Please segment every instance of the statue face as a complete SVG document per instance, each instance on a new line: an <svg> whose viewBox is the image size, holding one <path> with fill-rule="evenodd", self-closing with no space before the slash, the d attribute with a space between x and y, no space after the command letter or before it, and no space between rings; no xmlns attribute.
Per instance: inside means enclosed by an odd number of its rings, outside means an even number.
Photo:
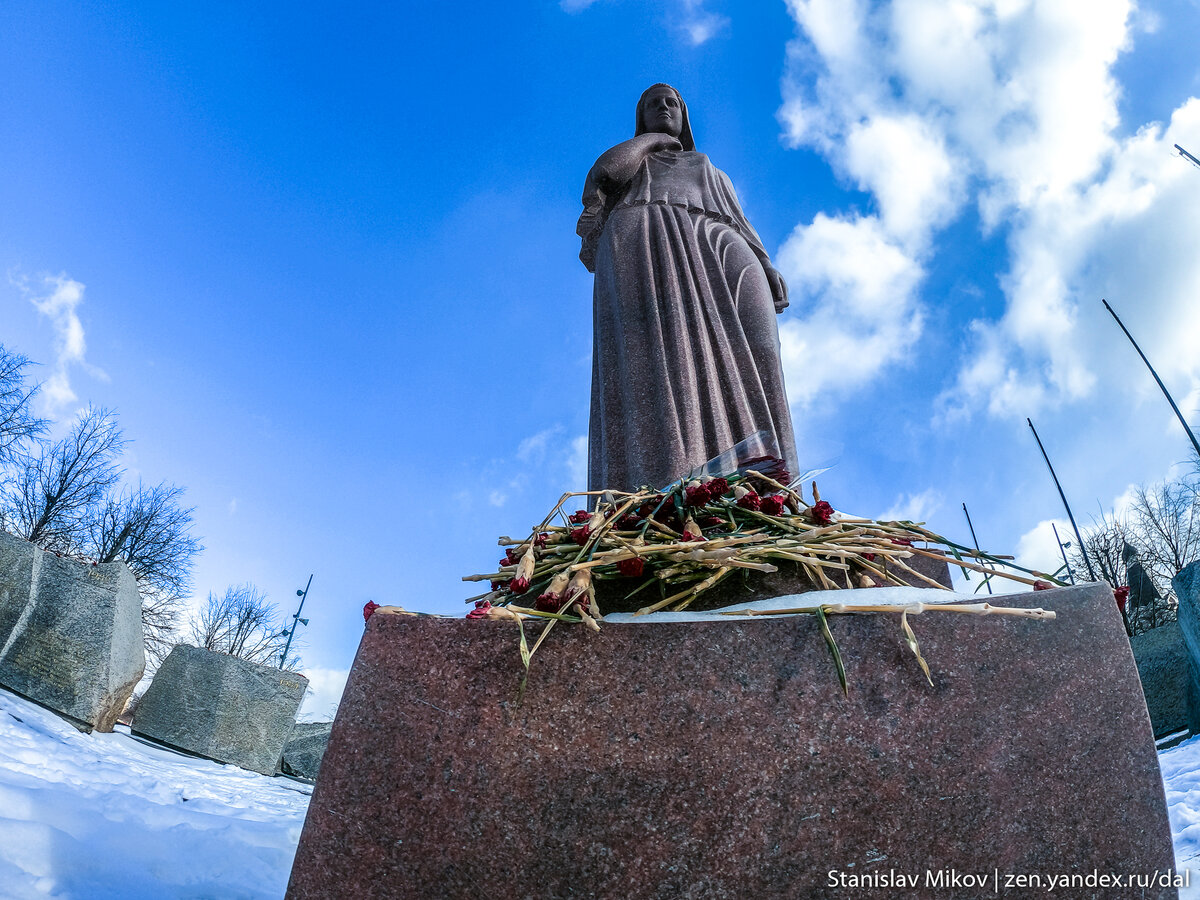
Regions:
<svg viewBox="0 0 1200 900"><path fill-rule="evenodd" d="M683 129L683 114L680 102L674 91L666 87L653 89L645 98L643 106L643 126L645 131L666 134L678 138Z"/></svg>

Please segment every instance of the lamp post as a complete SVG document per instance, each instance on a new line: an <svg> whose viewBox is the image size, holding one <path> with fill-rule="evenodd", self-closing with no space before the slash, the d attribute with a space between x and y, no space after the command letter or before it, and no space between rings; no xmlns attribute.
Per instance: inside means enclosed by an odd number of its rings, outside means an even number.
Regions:
<svg viewBox="0 0 1200 900"><path fill-rule="evenodd" d="M1075 577L1065 552L1065 548L1070 547L1072 542L1068 541L1064 544L1058 534L1055 524L1052 522L1052 528L1057 542L1059 546L1063 561L1072 584L1076 583Z"/></svg>
<svg viewBox="0 0 1200 900"><path fill-rule="evenodd" d="M309 619L300 617L313 576L311 573L306 586L303 590L297 589L296 593L301 599L297 611L293 616L293 623L289 629L286 629L281 633L287 636L287 641L280 660L280 668L282 669L285 663L295 631L299 624L308 625Z"/></svg>
<svg viewBox="0 0 1200 900"><path fill-rule="evenodd" d="M981 551L965 501L962 505L977 553L981 553ZM994 594L990 582L990 575L984 575L984 583L988 590L989 595Z"/></svg>

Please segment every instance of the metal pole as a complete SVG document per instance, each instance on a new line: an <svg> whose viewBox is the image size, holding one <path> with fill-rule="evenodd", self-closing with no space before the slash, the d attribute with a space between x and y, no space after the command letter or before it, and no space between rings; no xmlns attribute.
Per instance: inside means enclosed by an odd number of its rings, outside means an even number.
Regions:
<svg viewBox="0 0 1200 900"><path fill-rule="evenodd" d="M1052 528L1057 542L1068 574L1073 585L1077 582L1065 552L1065 548L1057 532L1056 525L1052 522Z"/></svg>
<svg viewBox="0 0 1200 900"><path fill-rule="evenodd" d="M1027 418L1027 422L1032 431L1057 488L1078 541L1080 550L1088 569L1090 580L1097 581L1091 561L1060 483L1031 419Z"/></svg>
<svg viewBox="0 0 1200 900"><path fill-rule="evenodd" d="M283 652L281 656L280 667L282 669L285 663L287 655L290 649L290 645L295 632L312 579L313 575L311 573L304 590L301 595L300 603L297 611L294 615L292 625L288 632L288 638Z"/></svg>
<svg viewBox="0 0 1200 900"><path fill-rule="evenodd" d="M981 551L965 501L962 505L962 507L967 519L969 527L977 553L981 553ZM984 582L988 590L989 596L993 593L990 582L990 576L984 575Z"/></svg>
<svg viewBox="0 0 1200 900"><path fill-rule="evenodd" d="M1102 303L1116 321L1144 362L1172 408L1192 443L1199 459L1200 457L1200 443L1182 415L1176 403L1153 367L1139 346L1121 320L1106 300L1102 299Z"/></svg>
<svg viewBox="0 0 1200 900"><path fill-rule="evenodd" d="M1200 167L1200 161L1194 156L1179 145L1174 143L1174 148L1178 151L1181 156L1198 167Z"/></svg>

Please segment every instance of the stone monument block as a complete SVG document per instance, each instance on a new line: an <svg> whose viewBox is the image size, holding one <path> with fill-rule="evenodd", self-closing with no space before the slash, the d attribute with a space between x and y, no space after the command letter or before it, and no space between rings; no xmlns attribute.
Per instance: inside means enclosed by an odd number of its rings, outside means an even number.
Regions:
<svg viewBox="0 0 1200 900"><path fill-rule="evenodd" d="M910 619L934 678L930 687L903 639L897 615L834 616L829 620L850 677L844 697L818 623L811 617L688 623L607 624L598 635L583 628L555 628L534 658L522 702L516 702L521 666L513 622L432 619L376 613L369 621L348 681L302 833L287 895L292 900L341 896L361 898L780 898L1041 896L1047 889L1005 889L1004 875L1136 873L1148 878L1173 868L1172 842L1151 727L1122 621L1107 585L1093 585L1003 597L1005 604L1054 608L1054 622L930 612ZM1064 896L1174 898L1176 890L1158 884L1061 892Z"/></svg>
<svg viewBox="0 0 1200 900"><path fill-rule="evenodd" d="M1188 657L1179 625L1170 623L1132 637L1130 641L1155 735L1159 737L1188 728L1188 713L1190 682Z"/></svg>
<svg viewBox="0 0 1200 900"><path fill-rule="evenodd" d="M251 663L233 656L184 645L176 646L164 661L135 709L131 732L184 751L269 775L275 774L285 745L292 733L295 718L309 681L298 673Z"/></svg>
<svg viewBox="0 0 1200 900"><path fill-rule="evenodd" d="M141 617L141 598L133 575L122 561L97 566L61 557L0 530L0 685L62 714L84 730L110 731L143 673L145 662Z"/></svg>
<svg viewBox="0 0 1200 900"><path fill-rule="evenodd" d="M320 723L297 723L291 738L284 747L280 769L285 774L310 780L316 779L326 750L332 725L331 721Z"/></svg>
<svg viewBox="0 0 1200 900"><path fill-rule="evenodd" d="M1189 684L1188 727L1193 732L1200 732L1200 560L1189 564L1172 579L1172 585L1178 602L1177 613L1177 622L1186 649L1188 660Z"/></svg>

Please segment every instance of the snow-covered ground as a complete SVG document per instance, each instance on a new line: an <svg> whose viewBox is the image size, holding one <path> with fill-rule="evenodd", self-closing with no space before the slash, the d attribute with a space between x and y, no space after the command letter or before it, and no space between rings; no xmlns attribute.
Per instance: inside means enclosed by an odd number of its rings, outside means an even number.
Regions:
<svg viewBox="0 0 1200 900"><path fill-rule="evenodd" d="M310 787L288 779L267 777L144 744L125 733L85 735L50 712L0 689L0 897L10 900L51 897L72 900L279 900L283 897L309 799ZM1169 811L1178 871L1192 869L1192 886L1179 894L1183 900L1200 900L1200 739L1199 735L1159 754Z"/></svg>
<svg viewBox="0 0 1200 900"><path fill-rule="evenodd" d="M139 900L283 898L312 788L290 779L269 778L234 767L196 759L142 743L126 733L86 735L48 711L0 689L0 895L8 900L54 897L75 900Z"/></svg>

